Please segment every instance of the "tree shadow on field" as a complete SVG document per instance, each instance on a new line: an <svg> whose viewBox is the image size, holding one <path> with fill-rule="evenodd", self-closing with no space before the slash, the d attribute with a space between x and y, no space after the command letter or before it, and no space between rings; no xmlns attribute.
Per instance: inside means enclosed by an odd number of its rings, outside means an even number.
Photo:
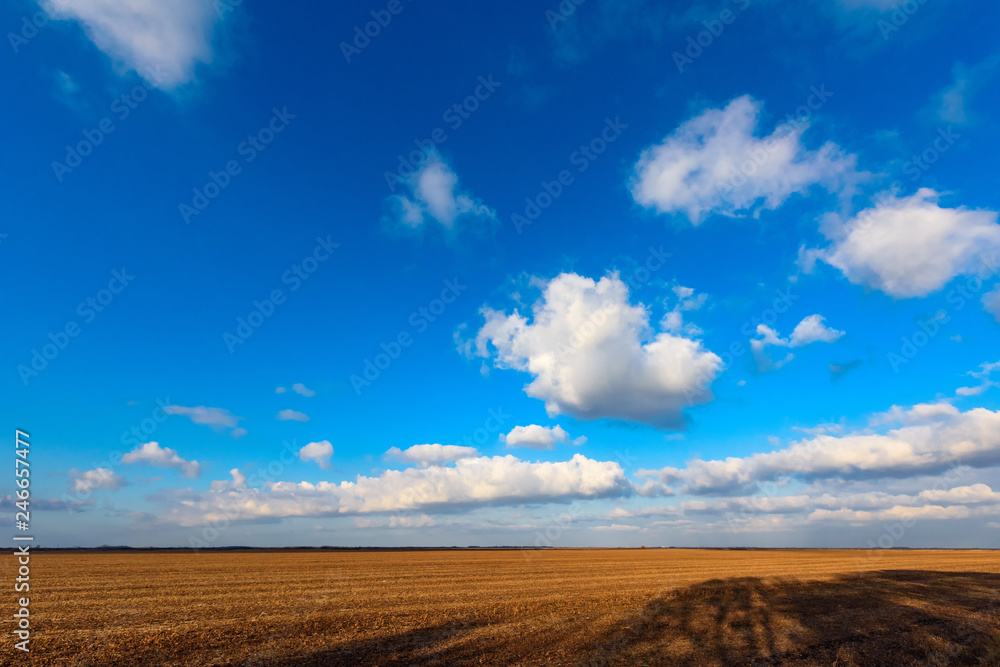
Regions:
<svg viewBox="0 0 1000 667"><path fill-rule="evenodd" d="M931 665L1000 665L1000 574L917 571L884 571L841 576L819 581L736 578L710 581L665 593L614 623L615 629L600 634L588 620L567 631L502 632L471 621L419 628L389 636L352 641L266 662L271 666L314 665L535 665L628 666L835 665L839 667Z"/></svg>
<svg viewBox="0 0 1000 667"><path fill-rule="evenodd" d="M777 665L900 666L911 665L1000 665L1000 574L917 571L881 571L818 581L783 581L746 578L715 580L672 592L647 604L642 611L624 624L627 628L600 642L580 664L589 666L608 665Z"/></svg>

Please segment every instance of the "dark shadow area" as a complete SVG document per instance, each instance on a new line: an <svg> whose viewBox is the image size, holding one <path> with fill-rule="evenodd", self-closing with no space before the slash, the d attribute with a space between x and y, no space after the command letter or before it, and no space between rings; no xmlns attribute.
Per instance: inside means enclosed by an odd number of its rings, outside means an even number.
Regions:
<svg viewBox="0 0 1000 667"><path fill-rule="evenodd" d="M510 631L471 621L415 629L391 636L348 642L302 654L260 659L250 664L287 667L294 665L631 665L700 667L714 665L805 665L870 666L947 665L1000 665L1000 575L922 571L882 571L820 581L766 580L751 577L715 580L665 593L615 624L618 629L602 634L583 621L561 630Z"/></svg>
<svg viewBox="0 0 1000 667"><path fill-rule="evenodd" d="M626 625L632 628L602 641L581 664L589 665L796 665L883 666L926 665L1000 665L1000 574L917 571L883 571L819 581L766 582L753 577L711 581L673 592L650 603Z"/></svg>

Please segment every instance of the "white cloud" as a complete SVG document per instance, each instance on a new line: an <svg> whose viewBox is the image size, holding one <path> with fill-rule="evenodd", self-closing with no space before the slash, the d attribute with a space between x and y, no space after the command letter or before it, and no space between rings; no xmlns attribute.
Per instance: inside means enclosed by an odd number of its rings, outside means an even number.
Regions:
<svg viewBox="0 0 1000 667"><path fill-rule="evenodd" d="M678 300L673 309L666 314L660 323L663 329L671 333L692 337L702 335L702 330L698 326L684 321L684 312L699 310L706 303L708 295L704 293L696 295L693 288L681 286L674 286L673 291Z"/></svg>
<svg viewBox="0 0 1000 667"><path fill-rule="evenodd" d="M792 426L793 430L801 432L811 436L830 434L837 434L842 433L844 429L844 425L840 423L823 423L813 427L806 427ZM776 445L781 440L776 438L774 441Z"/></svg>
<svg viewBox="0 0 1000 667"><path fill-rule="evenodd" d="M723 493L788 476L799 476L806 479L825 477L847 479L870 479L932 474L957 465L983 467L1000 464L1000 414L980 407L948 417L942 414L939 419L888 431L884 434L854 433L840 436L824 435L794 443L789 447L766 453L758 453L744 458L730 457L723 460L691 460L684 469L668 467L658 471L642 471L643 476L655 477L662 484L683 483L685 492L700 494Z"/></svg>
<svg viewBox="0 0 1000 667"><path fill-rule="evenodd" d="M918 507L895 506L889 509L872 511L843 509L833 510L818 509L812 512L808 518L813 521L821 521L832 520L854 522L917 520L952 519L964 519L970 516L969 509L961 505L945 507L929 505Z"/></svg>
<svg viewBox="0 0 1000 667"><path fill-rule="evenodd" d="M238 427L231 431L230 435L234 438L237 438L247 435L248 431L244 428Z"/></svg>
<svg viewBox="0 0 1000 667"><path fill-rule="evenodd" d="M475 506L545 502L560 502L573 499L617 497L631 494L631 486L618 462L593 461L577 453L569 462L525 462L513 456L462 458L453 466L436 466L385 471L377 477L358 476L355 481L309 483L278 482L269 484L267 490L253 488L236 491L211 491L180 504L165 513L165 520L183 525L196 525L231 514L233 503L239 507L241 519L321 516L429 509L444 510Z"/></svg>
<svg viewBox="0 0 1000 667"><path fill-rule="evenodd" d="M813 256L841 270L850 282L882 291L896 298L922 297L939 289L959 274L971 274L981 270L985 259L1000 250L1000 227L997 223L997 213L989 210L971 210L964 208L942 208L937 203L940 194L929 188L922 188L911 197L888 196L877 205L862 212L852 219L844 221L836 214L828 214L824 220L823 233L832 243L826 249L806 251L806 256ZM808 273L809 261L801 264Z"/></svg>
<svg viewBox="0 0 1000 667"><path fill-rule="evenodd" d="M900 406L893 406L889 411L872 416L869 423L874 426L897 423L907 425L927 424L956 417L961 414L957 407L945 402L927 404L917 404L908 409Z"/></svg>
<svg viewBox="0 0 1000 667"><path fill-rule="evenodd" d="M292 385L291 390L305 397L312 397L316 395L315 391L308 388L302 383L296 383ZM276 394L283 394L290 390L283 386L278 386L275 391Z"/></svg>
<svg viewBox="0 0 1000 667"><path fill-rule="evenodd" d="M168 448L162 448L155 440L143 444L122 456L122 462L127 463L137 463L144 464L159 468L171 468L179 470L185 477L194 478L200 475L200 465L196 460L188 461L180 457L175 450Z"/></svg>
<svg viewBox="0 0 1000 667"><path fill-rule="evenodd" d="M328 441L310 442L299 450L299 458L303 461L313 461L322 469L330 469L330 460L334 453L333 445Z"/></svg>
<svg viewBox="0 0 1000 667"><path fill-rule="evenodd" d="M192 80L198 63L211 63L213 59L212 39L215 26L220 17L212 2L205 0L173 0L166 2L151 0L41 0L41 7L55 18L77 21L83 28L89 39L120 68L136 72L154 86L165 89L173 89Z"/></svg>
<svg viewBox="0 0 1000 667"><path fill-rule="evenodd" d="M438 523L433 518L425 514L415 516L390 516L388 526L391 528L414 528L435 526Z"/></svg>
<svg viewBox="0 0 1000 667"><path fill-rule="evenodd" d="M233 468L229 471L232 478L230 481L211 481L210 488L214 491L232 490L245 489L247 485L247 477L237 468Z"/></svg>
<svg viewBox="0 0 1000 667"><path fill-rule="evenodd" d="M833 343L843 336L844 332L829 328L824 323L825 318L817 313L803 319L793 330L790 340L790 347L799 347L816 342Z"/></svg>
<svg viewBox="0 0 1000 667"><path fill-rule="evenodd" d="M175 405L168 405L163 407L163 411L168 415L178 415L186 417L196 424L209 426L218 431L226 428L233 429L231 435L238 438L248 432L244 429L238 426L238 422L244 418L233 415L227 410L220 408L202 406L190 407Z"/></svg>
<svg viewBox="0 0 1000 667"><path fill-rule="evenodd" d="M920 492L918 496L920 500L933 503L958 504L1000 503L1000 494L992 490L988 485L981 483L944 490L933 489Z"/></svg>
<svg viewBox="0 0 1000 667"><path fill-rule="evenodd" d="M984 310L995 318L998 323L1000 323L1000 283L982 297L982 301Z"/></svg>
<svg viewBox="0 0 1000 667"><path fill-rule="evenodd" d="M127 484L124 476L116 474L109 468L97 468L92 470L82 471L74 469L69 472L70 484L70 491L74 493L89 493L95 490L118 490Z"/></svg>
<svg viewBox="0 0 1000 667"><path fill-rule="evenodd" d="M425 467L436 464L456 461L460 459L479 456L477 449L473 447L453 445L429 444L418 444L403 450L397 447L392 447L384 454L385 458L403 462L417 464Z"/></svg>
<svg viewBox="0 0 1000 667"><path fill-rule="evenodd" d="M721 359L696 340L650 328L648 310L642 305L630 306L627 286L614 273L597 281L566 272L546 283L539 281L544 293L532 308L533 323L516 311L511 315L485 307L481 311L486 321L475 339L475 355L494 358L495 367L515 369L535 377L525 390L528 395L545 401L548 415L569 414L582 419L622 419L675 428L684 426L683 408L714 399L708 387L722 367Z"/></svg>
<svg viewBox="0 0 1000 667"><path fill-rule="evenodd" d="M817 313L805 318L797 325L788 339L782 339L775 330L765 324L758 325L757 333L761 338L750 340L751 350L760 372L779 369L794 358L794 354L788 353L782 360L775 362L767 355L765 350L768 345L790 348L801 347L816 342L832 343L840 339L846 333L828 327L824 324L825 318Z"/></svg>
<svg viewBox="0 0 1000 667"><path fill-rule="evenodd" d="M978 371L971 371L967 373L970 376L980 380L987 379L994 372L1000 370L1000 361L996 362L987 362L981 363Z"/></svg>
<svg viewBox="0 0 1000 667"><path fill-rule="evenodd" d="M640 527L638 526L622 524L615 524L613 523L608 525L600 525L592 527L592 530L596 531L631 532L639 531Z"/></svg>
<svg viewBox="0 0 1000 667"><path fill-rule="evenodd" d="M307 397L311 397L315 396L316 392L308 388L302 383L296 383L292 385L292 390L301 395Z"/></svg>
<svg viewBox="0 0 1000 667"><path fill-rule="evenodd" d="M991 382L984 382L983 384L972 387L961 387L956 390L956 395L962 397L975 396L983 393L996 383Z"/></svg>
<svg viewBox="0 0 1000 667"><path fill-rule="evenodd" d="M991 363L982 363L978 371L971 371L966 374L980 381L980 385L972 387L961 387L956 390L956 395L964 397L979 395L983 393L992 387L997 386L997 382L991 379L991 374L995 371L1000 370L1000 361Z"/></svg>
<svg viewBox="0 0 1000 667"><path fill-rule="evenodd" d="M276 419L284 421L291 421L308 422L310 418L305 413L289 409L285 409L276 414Z"/></svg>
<svg viewBox="0 0 1000 667"><path fill-rule="evenodd" d="M790 121L779 124L768 137L756 136L762 104L748 95L731 100L724 109L709 109L683 123L660 143L645 149L634 167L631 193L637 203L661 213L684 212L694 225L698 225L704 217L714 213L735 217L751 210L755 216L762 209L777 209L794 193L805 193L812 185L821 184L831 191L841 192L857 178L854 156L845 155L836 144L828 142L817 151L810 151L801 143L801 136L809 124Z"/></svg>
<svg viewBox="0 0 1000 667"><path fill-rule="evenodd" d="M941 486L955 471L949 471L934 482L935 488L923 490L914 495L873 491L786 495L769 495L781 491L778 485L769 485L753 496L737 496L707 500L690 499L668 506L632 508L618 507L602 517L594 517L603 521L629 519L636 523L645 518L676 517L670 521L654 521L651 526L667 526L684 527L689 532L765 532L805 527L832 523L855 524L878 520L887 521L945 518L964 518L996 514L1000 508L1000 495L985 484L979 483L949 488ZM861 482L853 482L847 488L865 484ZM929 484L928 478L923 478L918 484Z"/></svg>
<svg viewBox="0 0 1000 667"><path fill-rule="evenodd" d="M470 220L496 220L496 212L466 192L458 191L458 176L437 152L430 152L423 160L416 171L403 182L409 191L409 195L394 195L389 198L399 224L406 228L418 229L430 220L436 221L450 231L461 217Z"/></svg>
<svg viewBox="0 0 1000 667"><path fill-rule="evenodd" d="M536 425L516 426L507 434L500 436L508 448L521 447L542 450L552 450L556 448L556 444L565 444L570 442L570 436L561 426L547 427ZM581 436L572 441L572 445L583 445L586 441L586 436Z"/></svg>

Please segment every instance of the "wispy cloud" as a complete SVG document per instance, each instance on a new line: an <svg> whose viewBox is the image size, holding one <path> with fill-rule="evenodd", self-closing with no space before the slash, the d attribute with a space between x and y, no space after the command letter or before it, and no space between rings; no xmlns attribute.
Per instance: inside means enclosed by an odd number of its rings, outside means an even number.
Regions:
<svg viewBox="0 0 1000 667"><path fill-rule="evenodd" d="M458 176L437 152L430 152L424 158L414 173L406 179L405 184L409 194L390 196L389 201L393 209L395 222L403 228L414 230L423 228L429 222L436 222L447 230L455 230L458 224L496 221L496 212L467 192L458 189Z"/></svg>
<svg viewBox="0 0 1000 667"><path fill-rule="evenodd" d="M285 409L278 412L276 416L277 419L283 421L292 421L307 422L310 420L309 416L304 413L290 409Z"/></svg>
<svg viewBox="0 0 1000 667"><path fill-rule="evenodd" d="M231 414L227 409L203 406L189 407L177 405L168 405L163 407L163 411L169 415L177 415L186 417L196 424L205 425L219 431L226 429L232 429L231 434L236 438L247 434L247 430L237 425L243 418Z"/></svg>
<svg viewBox="0 0 1000 667"><path fill-rule="evenodd" d="M89 493L95 490L118 490L127 484L125 477L107 468L97 468L91 470L81 471L72 468L69 475L70 483L70 491L74 493Z"/></svg>

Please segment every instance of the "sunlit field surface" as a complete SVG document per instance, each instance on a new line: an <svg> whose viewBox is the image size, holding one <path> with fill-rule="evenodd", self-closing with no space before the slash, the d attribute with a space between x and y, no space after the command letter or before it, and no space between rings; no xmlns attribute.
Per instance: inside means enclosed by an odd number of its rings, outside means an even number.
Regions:
<svg viewBox="0 0 1000 667"><path fill-rule="evenodd" d="M45 552L32 555L31 603L33 636L31 662L40 665L322 665L771 665L997 665L1000 658L1000 554L988 551L892 551L810 550L738 551L649 549L641 550L272 551L184 552ZM6 641L0 654L6 664L13 654L12 642ZM4 635L10 636L11 618L4 618Z"/></svg>

